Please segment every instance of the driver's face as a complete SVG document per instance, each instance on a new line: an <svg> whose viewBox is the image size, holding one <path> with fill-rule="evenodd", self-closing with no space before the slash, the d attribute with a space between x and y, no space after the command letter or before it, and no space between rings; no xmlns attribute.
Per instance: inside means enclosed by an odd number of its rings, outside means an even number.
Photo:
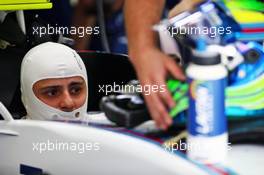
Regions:
<svg viewBox="0 0 264 175"><path fill-rule="evenodd" d="M86 84L83 78L79 76L74 76L76 77L62 78L58 78L46 79L38 81L33 85L33 91L36 97L43 102L48 105L57 109L61 110L65 112L70 112L81 107L85 102L87 95Z"/></svg>

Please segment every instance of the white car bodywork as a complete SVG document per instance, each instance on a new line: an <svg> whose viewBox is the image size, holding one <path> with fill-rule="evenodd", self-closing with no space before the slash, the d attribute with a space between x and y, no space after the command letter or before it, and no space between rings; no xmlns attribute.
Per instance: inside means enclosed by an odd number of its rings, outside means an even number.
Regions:
<svg viewBox="0 0 264 175"><path fill-rule="evenodd" d="M182 157L168 152L158 145L138 138L127 135L92 127L75 124L47 121L13 120L7 110L1 106L1 114L6 119L0 122L0 174L7 175L29 174L37 169L43 174L67 175L78 174L106 175L110 174L121 175L147 174L158 175L164 174L169 175L175 174L188 175L195 174L204 175L209 173L202 168ZM88 144L84 152L80 150L80 143ZM69 144L66 150L67 146L63 147L59 147L59 143ZM52 145L54 145L48 148L48 144Z"/></svg>

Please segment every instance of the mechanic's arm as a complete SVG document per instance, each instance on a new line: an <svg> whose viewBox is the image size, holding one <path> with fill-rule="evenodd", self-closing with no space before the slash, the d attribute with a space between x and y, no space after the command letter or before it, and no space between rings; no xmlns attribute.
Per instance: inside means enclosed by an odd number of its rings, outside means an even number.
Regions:
<svg viewBox="0 0 264 175"><path fill-rule="evenodd" d="M172 75L176 78L183 80L185 78L181 70L172 59L160 51L158 47L158 42L156 33L152 31L152 26L160 21L165 1L163 0L125 0L125 15L126 25L129 47L129 55L132 62L133 63L142 86L148 85L153 86L165 87L166 83L166 78L168 74ZM163 129L165 129L173 122L166 109L173 107L175 104L167 88L163 91L153 92L149 95L144 95L148 108L152 117L156 122L157 126Z"/></svg>
<svg viewBox="0 0 264 175"><path fill-rule="evenodd" d="M125 19L128 39L129 41L129 51L132 55L136 54L140 51L151 48L156 48L157 44L157 35L153 32L152 28L154 24L156 24L160 21L165 1L163 0L126 0L125 3Z"/></svg>

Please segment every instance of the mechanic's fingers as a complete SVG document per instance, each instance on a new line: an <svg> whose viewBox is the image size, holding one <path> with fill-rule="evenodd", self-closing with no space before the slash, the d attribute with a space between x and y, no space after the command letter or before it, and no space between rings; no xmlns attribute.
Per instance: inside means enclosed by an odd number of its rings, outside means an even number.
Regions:
<svg viewBox="0 0 264 175"><path fill-rule="evenodd" d="M166 86L164 89L164 91L160 92L159 95L162 99L164 103L165 102L168 106L169 108L173 108L176 104L171 95L168 89L167 88Z"/></svg>
<svg viewBox="0 0 264 175"><path fill-rule="evenodd" d="M161 104L161 98L158 105L157 103L157 110L158 110L163 123L163 125L162 129L166 129L172 124L172 120L167 111L167 110L163 104L162 102Z"/></svg>
<svg viewBox="0 0 264 175"><path fill-rule="evenodd" d="M153 79L154 82L158 82L158 86L161 87L159 91L158 90L159 97L161 97L164 103L167 104L168 107L171 108L175 106L175 102L172 97L166 85L166 84L165 80L163 76L156 76L155 79Z"/></svg>
<svg viewBox="0 0 264 175"><path fill-rule="evenodd" d="M163 122L162 118L160 116L159 112L156 107L156 100L155 100L156 98L152 96L158 95L156 94L152 94L150 95L145 95L146 104L147 104L150 114L152 118L155 122L155 123L158 128L162 128L162 129L166 127L164 126L162 125L164 125Z"/></svg>
<svg viewBox="0 0 264 175"><path fill-rule="evenodd" d="M177 65L173 59L167 59L167 61L166 65L169 72L176 78L180 80L185 80L186 78L180 67Z"/></svg>
<svg viewBox="0 0 264 175"><path fill-rule="evenodd" d="M162 125L164 125L163 122L162 118L160 116L159 111L158 111L156 106L159 104L159 100L158 95L157 93L150 92L150 94L149 95L145 95L149 93L143 92L146 103L147 106L152 118L155 122L158 128L164 128L166 127ZM153 84L150 82L152 81L144 79L146 80L142 80L141 83L142 86L151 85Z"/></svg>
<svg viewBox="0 0 264 175"><path fill-rule="evenodd" d="M147 96L146 97L147 104L149 108L149 110L158 127L165 130L166 129L167 129L169 125L171 125L170 117L167 112L165 106L163 104L161 99L159 98L158 93L152 93L151 95Z"/></svg>
<svg viewBox="0 0 264 175"><path fill-rule="evenodd" d="M156 79L157 78L156 82L159 82L159 87L163 87L164 88L160 89L159 93L158 91L160 97L161 97L164 103L167 104L168 107L171 108L175 106L175 103L168 89L167 88L164 78L160 76L158 77L157 75Z"/></svg>
<svg viewBox="0 0 264 175"><path fill-rule="evenodd" d="M163 101L165 103L168 105L169 105L169 109L172 109L176 104L172 97L167 88L166 87L165 92L160 92L159 95L160 97ZM165 120L167 125L171 125L172 123L172 118L169 116L167 111L165 111L166 114L163 113L164 117ZM162 111L164 110L162 109L161 109Z"/></svg>

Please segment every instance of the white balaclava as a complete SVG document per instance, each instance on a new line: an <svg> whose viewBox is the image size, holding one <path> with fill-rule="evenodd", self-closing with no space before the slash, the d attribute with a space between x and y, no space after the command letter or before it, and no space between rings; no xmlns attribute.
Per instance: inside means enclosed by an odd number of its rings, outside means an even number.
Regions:
<svg viewBox="0 0 264 175"><path fill-rule="evenodd" d="M22 62L21 69L21 86L22 100L27 112L27 118L31 119L42 120L68 120L80 119L86 115L88 97L86 97L86 100L83 106L71 112L65 112L55 108L47 105L36 97L33 91L33 86L37 81L45 79L56 78L64 78L76 76L80 76L85 80L88 95L88 85L86 69L84 64L82 60L78 54L72 49L64 45L56 43L51 42L47 42L39 45L31 49L25 56ZM75 117L80 116L77 118Z"/></svg>

